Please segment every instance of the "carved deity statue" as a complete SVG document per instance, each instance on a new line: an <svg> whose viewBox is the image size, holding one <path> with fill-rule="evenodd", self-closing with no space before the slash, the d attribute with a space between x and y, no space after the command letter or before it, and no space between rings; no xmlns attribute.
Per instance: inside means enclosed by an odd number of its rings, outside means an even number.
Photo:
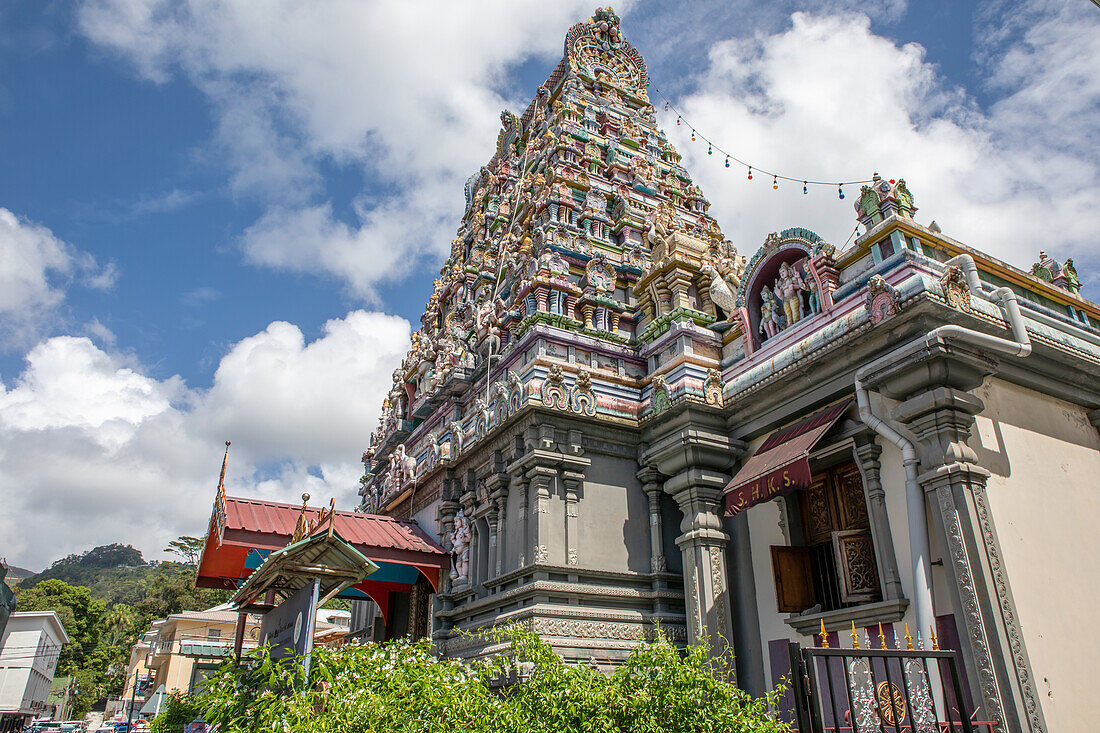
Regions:
<svg viewBox="0 0 1100 733"><path fill-rule="evenodd" d="M761 326L767 339L776 335L780 331L779 318L780 305L770 289L766 285L761 291L762 300L761 309Z"/></svg>
<svg viewBox="0 0 1100 733"><path fill-rule="evenodd" d="M801 276L795 268L784 262L780 267L779 276L775 283L776 295L780 298L788 327L792 325L804 317L801 293L806 288Z"/></svg>
<svg viewBox="0 0 1100 733"><path fill-rule="evenodd" d="M808 299L809 305L809 310L811 314L818 314L822 311L818 286L816 281L812 276L805 279L806 287L809 293Z"/></svg>
<svg viewBox="0 0 1100 733"><path fill-rule="evenodd" d="M469 547L471 536L469 521L461 508L454 517L454 527L452 537L452 551L454 555L454 564L450 576L453 584L464 583L468 579L469 557Z"/></svg>
<svg viewBox="0 0 1100 733"><path fill-rule="evenodd" d="M745 257L739 255L732 242L728 240L718 242L712 255L712 259L715 268L722 276L732 291L736 292L740 284L747 262Z"/></svg>
<svg viewBox="0 0 1100 733"><path fill-rule="evenodd" d="M660 207L646 215L644 234L645 240L655 254L655 258L664 256L668 237L672 234L674 224L671 213L662 207Z"/></svg>

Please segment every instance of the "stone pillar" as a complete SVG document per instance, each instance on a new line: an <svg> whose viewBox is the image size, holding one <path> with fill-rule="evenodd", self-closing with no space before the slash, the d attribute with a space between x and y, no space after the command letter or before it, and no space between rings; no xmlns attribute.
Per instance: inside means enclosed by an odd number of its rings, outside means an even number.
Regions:
<svg viewBox="0 0 1100 733"><path fill-rule="evenodd" d="M727 475L703 469L692 468L666 480L664 488L677 502L684 516L680 527L682 534L675 540L683 555L685 598L689 644L705 643L710 649L713 657L727 658L729 675L733 676L733 647L732 614L728 589L725 551L729 537L722 529L721 511L722 491L728 479Z"/></svg>
<svg viewBox="0 0 1100 733"><path fill-rule="evenodd" d="M666 275L668 287L672 294L672 308L692 308L689 292L692 280L690 273L678 270Z"/></svg>
<svg viewBox="0 0 1100 733"><path fill-rule="evenodd" d="M985 496L988 471L977 464L977 455L967 444L976 416L984 409L984 403L969 391L981 385L987 376L996 372L999 363L989 354L968 345L942 342L900 352L897 359L871 373L863 383L900 402L890 414L916 437L921 460L917 480L930 500L932 521L942 533L947 556L944 563L961 638L962 654L985 717L1004 721L1000 730L1047 731L1035 689L1030 664L1021 634L1007 574L1001 563L1001 550Z"/></svg>
<svg viewBox="0 0 1100 733"><path fill-rule="evenodd" d="M578 565L578 505L583 485L584 474L576 471L563 471L562 480L565 491L565 527L566 549L566 564L573 566Z"/></svg>
<svg viewBox="0 0 1100 733"><path fill-rule="evenodd" d="M525 448L506 469L510 475L526 479L528 484L526 512L528 517L525 527L528 535L525 545L526 564L544 564L550 561L550 548L562 545L562 527L550 525L550 499L560 476L565 485L566 501L572 503L572 513L567 512L566 524L572 528L566 542L574 551L572 557L576 558L577 527L576 523L577 509L584 473L591 460L583 457L582 438L580 431L569 431L568 443L558 444L554 426L546 424L529 428L524 441ZM570 557L567 546L564 561L568 562Z"/></svg>
<svg viewBox="0 0 1100 733"><path fill-rule="evenodd" d="M510 492L518 500L520 536L515 543L518 560L517 567L522 567L527 564L530 554L528 516L529 512L528 495L528 483L523 473L512 473L510 484Z"/></svg>
<svg viewBox="0 0 1100 733"><path fill-rule="evenodd" d="M861 433L855 436L854 454L864 483L869 518L873 536L877 562L882 574L883 594L884 600L897 600L904 597L885 500L885 491L882 485L880 475L881 464L879 460L882 449L877 443L873 434Z"/></svg>
<svg viewBox="0 0 1100 733"><path fill-rule="evenodd" d="M503 564L503 557L507 548L507 519L506 515L507 499L507 493L500 495L496 500L496 528L498 543L494 566L494 572L495 576L501 575Z"/></svg>
<svg viewBox="0 0 1100 733"><path fill-rule="evenodd" d="M641 485L649 500L649 532L651 553L650 568L652 573L667 572L667 562L664 552L662 519L660 509L660 495L663 485L663 478L657 470L651 467L646 467L637 473Z"/></svg>
<svg viewBox="0 0 1100 733"><path fill-rule="evenodd" d="M730 678L735 676L731 601L727 581L726 547L729 539L722 529L723 490L729 479L728 470L745 450L744 444L729 438L723 418L711 410L682 403L671 407L659 422L646 429L643 437L649 445L642 459L662 475L670 477L663 482L663 490L676 501L683 514L681 533L676 542L682 553L688 638L690 643L704 643Z"/></svg>
<svg viewBox="0 0 1100 733"><path fill-rule="evenodd" d="M444 478L442 492L443 498L438 508L441 537L445 548L449 551L453 550L454 519L460 507L459 503L454 500L452 479ZM450 570L441 577L439 596L440 608L444 611L449 611L454 608ZM440 620L440 632L448 631L454 625L450 615L441 615ZM453 569L456 558L452 555L450 562Z"/></svg>
<svg viewBox="0 0 1100 733"><path fill-rule="evenodd" d="M485 577L479 578L480 583L484 583L494 576L494 570L497 564L497 558L499 545L497 504L490 499L488 503L489 507L485 515L488 532L488 545L487 562L484 571Z"/></svg>
<svg viewBox="0 0 1100 733"><path fill-rule="evenodd" d="M504 461L498 452L494 459L494 471L485 480L485 484L488 495L488 503L490 507L488 515L492 540L488 571L493 578L501 574L502 560L505 548L506 517L505 513L507 496L510 485L511 477L504 469Z"/></svg>
<svg viewBox="0 0 1100 733"><path fill-rule="evenodd" d="M530 487L529 508L530 519L529 528L530 550L528 554L530 564L546 563L550 557L548 543L552 536L549 524L549 504L552 485L557 476L557 470L547 466L535 466L527 471L526 475Z"/></svg>

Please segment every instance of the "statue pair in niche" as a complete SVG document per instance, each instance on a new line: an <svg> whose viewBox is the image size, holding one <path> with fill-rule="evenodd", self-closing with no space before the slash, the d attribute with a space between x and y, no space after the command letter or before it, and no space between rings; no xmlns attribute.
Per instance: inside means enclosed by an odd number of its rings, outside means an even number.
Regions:
<svg viewBox="0 0 1100 733"><path fill-rule="evenodd" d="M761 290L760 329L763 339L770 338L808 316L821 312L821 305L816 281L812 275L801 271L797 265L782 263L779 269L778 276L771 286L765 284Z"/></svg>

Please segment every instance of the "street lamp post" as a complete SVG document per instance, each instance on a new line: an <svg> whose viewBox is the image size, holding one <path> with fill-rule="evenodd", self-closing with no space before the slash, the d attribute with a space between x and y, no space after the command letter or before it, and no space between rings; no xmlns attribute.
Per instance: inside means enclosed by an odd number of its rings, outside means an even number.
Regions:
<svg viewBox="0 0 1100 733"><path fill-rule="evenodd" d="M132 725L133 711L135 703L138 684L138 680L139 670L135 670L132 690L131 701L129 706L126 729L127 733L132 730Z"/></svg>

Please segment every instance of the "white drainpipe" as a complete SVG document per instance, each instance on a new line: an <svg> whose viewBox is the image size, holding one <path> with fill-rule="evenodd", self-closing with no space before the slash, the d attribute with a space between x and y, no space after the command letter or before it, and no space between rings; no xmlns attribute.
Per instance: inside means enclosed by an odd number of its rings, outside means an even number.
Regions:
<svg viewBox="0 0 1100 733"><path fill-rule="evenodd" d="M860 417L868 427L901 450L905 469L907 509L913 579L913 593L916 618L922 634L935 627L935 615L932 600L932 583L929 556L930 552L924 491L917 482L917 467L919 460L914 445L889 423L872 412L866 390L857 374L855 381L855 393ZM975 264L970 255L961 254L945 263L945 267L956 265L960 266L972 295L995 302L1000 306L1012 330L1014 340L1004 339L954 325L944 325L930 332L918 342L923 347L942 339L950 338L1003 354L1024 357L1031 353L1032 347L1021 316L1015 293L1005 286L986 294L982 288ZM858 374L865 374L869 368L863 368Z"/></svg>

